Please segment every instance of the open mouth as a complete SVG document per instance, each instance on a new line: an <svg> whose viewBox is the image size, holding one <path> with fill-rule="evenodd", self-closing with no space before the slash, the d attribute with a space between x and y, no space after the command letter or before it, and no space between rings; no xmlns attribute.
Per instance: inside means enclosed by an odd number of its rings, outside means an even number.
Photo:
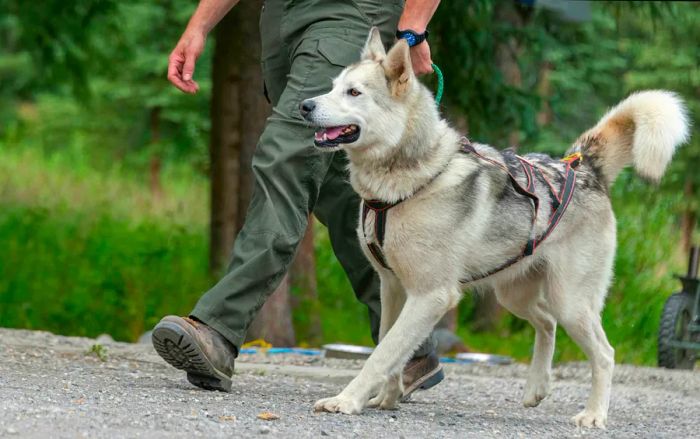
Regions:
<svg viewBox="0 0 700 439"><path fill-rule="evenodd" d="M356 142L359 137L360 131L359 126L352 124L346 125L330 127L321 127L315 134L314 142L317 147L332 147L341 144Z"/></svg>

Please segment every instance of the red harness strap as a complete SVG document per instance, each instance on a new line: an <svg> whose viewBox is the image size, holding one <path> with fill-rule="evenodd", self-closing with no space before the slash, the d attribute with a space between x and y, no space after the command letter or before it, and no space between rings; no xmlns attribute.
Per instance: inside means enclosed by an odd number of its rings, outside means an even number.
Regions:
<svg viewBox="0 0 700 439"><path fill-rule="evenodd" d="M560 160L566 163L566 168L564 172L564 184L558 195L554 190L544 174L539 170L540 173L548 184L551 192L554 197L554 210L549 220L548 225L542 235L533 242L532 252L534 252L538 244L545 240L557 226L573 197L576 183L576 170L582 161L582 157L580 153L575 153Z"/></svg>

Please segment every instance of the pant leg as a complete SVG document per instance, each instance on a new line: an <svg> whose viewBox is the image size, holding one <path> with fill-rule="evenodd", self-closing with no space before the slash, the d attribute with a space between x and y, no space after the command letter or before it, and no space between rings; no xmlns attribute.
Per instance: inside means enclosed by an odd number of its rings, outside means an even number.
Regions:
<svg viewBox="0 0 700 439"><path fill-rule="evenodd" d="M264 302L278 285L291 263L306 227L308 215L313 208L333 155L320 152L313 148L313 131L298 113L300 100L326 93L331 88L331 79L338 75L344 66L357 60L369 27L354 7L346 6L333 11L341 20L331 23L317 19L313 25L296 29L293 23L302 21L297 11L287 10L289 3L269 1L263 14L270 12L269 16L278 16L282 22L275 28L270 22L267 30L281 36L281 45L288 55L289 69L285 78L282 58L273 56L263 60L266 81L273 101L277 101L268 120L253 157L254 191L245 222L234 244L233 257L228 273L200 299L191 315L211 326L227 338L237 349L243 343L247 329ZM281 83L285 85L280 93L275 92ZM314 14L320 14L322 10L314 9ZM263 52L269 43L263 42ZM312 2L299 2L305 6ZM358 22L365 29L358 29ZM267 34L263 28L263 40ZM283 9L272 9L273 5Z"/></svg>

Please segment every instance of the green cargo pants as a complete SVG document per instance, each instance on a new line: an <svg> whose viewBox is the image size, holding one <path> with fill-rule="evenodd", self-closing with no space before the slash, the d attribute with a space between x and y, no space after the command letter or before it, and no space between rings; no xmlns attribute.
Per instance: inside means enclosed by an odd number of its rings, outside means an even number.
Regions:
<svg viewBox="0 0 700 439"><path fill-rule="evenodd" d="M357 61L371 25L380 27L385 44L392 42L403 4L400 0L266 0L261 15L262 67L267 93L274 106L251 161L256 184L245 222L235 241L232 260L225 276L202 297L191 314L220 332L238 349L244 341L247 329L264 302L278 285L292 261L307 226L310 211L328 228L333 250L348 276L358 299L368 307L373 338L377 341L380 311L378 277L361 251L356 233L360 200L349 185L344 152L322 153L313 148L313 130L299 115L299 105L302 100L329 92L333 78L346 66ZM435 345L430 338L419 350L417 356L429 353Z"/></svg>

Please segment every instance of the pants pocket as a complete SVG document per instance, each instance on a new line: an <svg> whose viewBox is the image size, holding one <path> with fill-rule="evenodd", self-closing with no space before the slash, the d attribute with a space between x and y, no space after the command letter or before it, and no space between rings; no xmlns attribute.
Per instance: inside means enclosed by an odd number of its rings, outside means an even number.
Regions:
<svg viewBox="0 0 700 439"><path fill-rule="evenodd" d="M318 52L331 64L342 67L346 67L360 60L362 47L340 38L332 37L319 40L318 45Z"/></svg>

